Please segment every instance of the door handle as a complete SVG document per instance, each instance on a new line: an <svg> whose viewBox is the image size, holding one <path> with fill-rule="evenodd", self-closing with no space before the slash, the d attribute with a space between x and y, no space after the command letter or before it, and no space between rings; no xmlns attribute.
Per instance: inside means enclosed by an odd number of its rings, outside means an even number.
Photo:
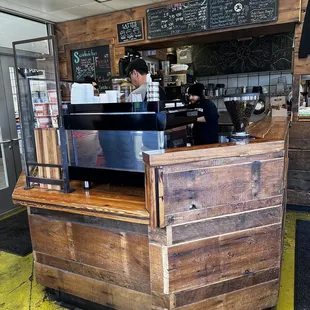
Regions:
<svg viewBox="0 0 310 310"><path fill-rule="evenodd" d="M16 138L14 139L10 140L12 141L20 141L22 139L20 138Z"/></svg>

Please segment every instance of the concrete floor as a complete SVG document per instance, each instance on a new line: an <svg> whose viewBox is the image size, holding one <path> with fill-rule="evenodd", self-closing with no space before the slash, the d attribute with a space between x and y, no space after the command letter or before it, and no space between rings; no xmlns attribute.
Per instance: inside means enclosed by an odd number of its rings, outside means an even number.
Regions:
<svg viewBox="0 0 310 310"><path fill-rule="evenodd" d="M43 287L37 284L33 275L33 258L32 254L25 257L20 257L2 252L0 252L0 310L33 310L37 309L44 310L50 310L65 309L48 300ZM281 287L280 291L279 302L277 306L274 310L294 310L294 262L295 240L296 220L310 220L310 213L292 212L287 212L286 221L286 231L284 243L284 249L282 265Z"/></svg>

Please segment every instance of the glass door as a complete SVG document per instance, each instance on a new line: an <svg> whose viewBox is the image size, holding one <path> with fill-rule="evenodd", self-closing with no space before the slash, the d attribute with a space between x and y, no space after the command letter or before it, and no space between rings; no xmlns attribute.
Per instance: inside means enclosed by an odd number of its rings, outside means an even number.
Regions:
<svg viewBox="0 0 310 310"><path fill-rule="evenodd" d="M16 109L17 105L14 105L13 92L14 94L14 83L12 74L10 74L10 68L14 68L14 60L13 56L0 55L0 214L4 213L13 209L14 207L12 200L12 194L18 178L21 172L21 164L19 144L19 139L17 131L17 125L16 120L18 117Z"/></svg>

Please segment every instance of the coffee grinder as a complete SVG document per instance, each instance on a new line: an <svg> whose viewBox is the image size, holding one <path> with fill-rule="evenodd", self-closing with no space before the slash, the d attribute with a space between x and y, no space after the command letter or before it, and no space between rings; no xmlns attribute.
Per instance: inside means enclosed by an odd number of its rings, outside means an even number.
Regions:
<svg viewBox="0 0 310 310"><path fill-rule="evenodd" d="M248 93L246 94L238 94L228 95L224 96L224 103L229 114L233 124L234 130L228 138L230 142L234 142L242 144L246 143L250 140L255 139L247 133L246 128L249 124L250 119L254 111L256 105L259 99L259 93Z"/></svg>

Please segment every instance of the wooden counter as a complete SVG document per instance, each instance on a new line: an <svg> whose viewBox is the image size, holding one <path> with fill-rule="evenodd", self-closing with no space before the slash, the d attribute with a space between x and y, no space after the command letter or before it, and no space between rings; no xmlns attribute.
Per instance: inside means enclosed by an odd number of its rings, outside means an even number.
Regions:
<svg viewBox="0 0 310 310"><path fill-rule="evenodd" d="M115 309L127 310L168 309L197 310L216 309L249 310L264 309L276 305L278 297L286 197L287 146L288 124L285 118L267 118L250 126L250 132L260 138L243 145L236 145L232 143L145 153L146 175L145 198L144 189L100 186L86 192L81 188L68 195L41 189L23 190L23 178L19 182L12 197L16 203L27 207L34 253L36 278L39 284Z"/></svg>

